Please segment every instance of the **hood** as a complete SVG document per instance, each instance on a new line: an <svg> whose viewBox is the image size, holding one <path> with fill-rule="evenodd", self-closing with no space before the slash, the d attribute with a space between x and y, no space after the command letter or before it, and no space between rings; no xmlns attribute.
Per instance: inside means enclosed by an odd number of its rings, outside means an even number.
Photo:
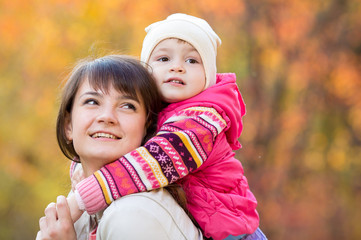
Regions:
<svg viewBox="0 0 361 240"><path fill-rule="evenodd" d="M167 106L159 116L158 127L168 118L179 110L195 106L213 107L220 113L227 123L226 129L224 130L228 141L233 150L239 149L241 146L238 140L243 128L242 118L246 112L244 102L236 83L236 75L233 73L222 73L217 75L216 80L216 84L197 95L189 99L177 103L173 103Z"/></svg>

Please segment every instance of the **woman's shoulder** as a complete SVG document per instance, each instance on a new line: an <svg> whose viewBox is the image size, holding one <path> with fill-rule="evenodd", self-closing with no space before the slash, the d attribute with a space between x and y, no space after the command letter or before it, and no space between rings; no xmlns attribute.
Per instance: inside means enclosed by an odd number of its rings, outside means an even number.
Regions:
<svg viewBox="0 0 361 240"><path fill-rule="evenodd" d="M116 239L121 236L121 239L203 239L198 229L197 229L183 210L175 201L167 191L162 189L147 192L131 194L114 201L105 211L99 225L97 235L99 234L99 239Z"/></svg>

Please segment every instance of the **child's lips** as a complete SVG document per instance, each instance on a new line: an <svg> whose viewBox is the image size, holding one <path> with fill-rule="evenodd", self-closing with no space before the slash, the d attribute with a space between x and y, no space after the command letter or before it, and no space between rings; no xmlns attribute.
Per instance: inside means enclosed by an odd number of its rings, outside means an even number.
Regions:
<svg viewBox="0 0 361 240"><path fill-rule="evenodd" d="M185 85L185 84L182 79L178 78L170 78L164 83L170 83L178 85Z"/></svg>

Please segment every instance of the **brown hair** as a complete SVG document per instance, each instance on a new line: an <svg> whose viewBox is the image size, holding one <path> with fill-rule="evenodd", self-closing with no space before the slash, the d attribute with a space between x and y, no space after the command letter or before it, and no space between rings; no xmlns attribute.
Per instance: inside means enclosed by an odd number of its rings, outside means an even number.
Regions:
<svg viewBox="0 0 361 240"><path fill-rule="evenodd" d="M156 130L157 116L161 109L161 98L156 85L152 77L139 61L132 57L121 55L108 55L100 58L86 58L79 61L74 68L69 77L63 89L56 127L56 131L58 144L61 150L66 157L77 162L79 158L72 144L67 139L65 131L65 124L67 116L71 114L74 98L82 82L87 79L92 87L96 90L100 89L105 92L109 91L109 87L113 87L120 92L128 94L143 103L145 107L147 116L146 127L146 135L142 143L143 144L151 137L153 136Z"/></svg>

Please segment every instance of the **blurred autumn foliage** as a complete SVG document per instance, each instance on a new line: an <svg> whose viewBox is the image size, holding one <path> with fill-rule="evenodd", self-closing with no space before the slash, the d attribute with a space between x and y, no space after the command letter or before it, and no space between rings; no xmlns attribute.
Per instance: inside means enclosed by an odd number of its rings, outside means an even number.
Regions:
<svg viewBox="0 0 361 240"><path fill-rule="evenodd" d="M60 194L65 194L69 191L68 162L56 146L55 123L58 101L59 87L75 61L90 54L106 53L112 51L138 56L145 33L144 28L152 22L163 19L171 13L182 12L201 17L207 20L223 40L218 56L218 72L236 72L240 89L247 105L247 114L243 121L245 126L241 139L243 147L236 155L242 162L251 187L259 202L258 208L261 219L261 227L270 239L361 239L361 173L361 4L359 0L249 0L186 0L182 1L162 0L79 0L75 1L65 0L0 0L0 206L0 239L34 239L38 230L38 220L43 214L43 209Z"/></svg>

